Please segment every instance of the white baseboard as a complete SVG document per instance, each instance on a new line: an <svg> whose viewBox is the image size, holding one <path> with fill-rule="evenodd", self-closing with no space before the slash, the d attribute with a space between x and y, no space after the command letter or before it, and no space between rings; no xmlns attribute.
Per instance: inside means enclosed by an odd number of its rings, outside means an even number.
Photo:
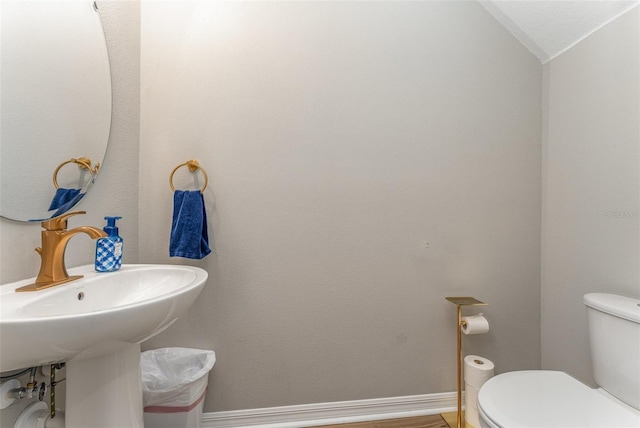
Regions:
<svg viewBox="0 0 640 428"><path fill-rule="evenodd" d="M249 427L272 428L298 428L334 424L429 415L456 410L457 404L457 394L453 392L362 400L309 404L278 407L203 413L201 428L228 428Z"/></svg>

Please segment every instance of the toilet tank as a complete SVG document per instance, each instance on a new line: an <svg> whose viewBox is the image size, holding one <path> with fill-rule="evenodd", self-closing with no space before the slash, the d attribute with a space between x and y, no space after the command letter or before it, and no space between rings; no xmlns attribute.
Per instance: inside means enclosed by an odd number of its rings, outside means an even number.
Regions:
<svg viewBox="0 0 640 428"><path fill-rule="evenodd" d="M584 296L584 302L587 307L587 315L594 379L604 390L640 411L640 300L611 294L599 293L591 293Z"/></svg>

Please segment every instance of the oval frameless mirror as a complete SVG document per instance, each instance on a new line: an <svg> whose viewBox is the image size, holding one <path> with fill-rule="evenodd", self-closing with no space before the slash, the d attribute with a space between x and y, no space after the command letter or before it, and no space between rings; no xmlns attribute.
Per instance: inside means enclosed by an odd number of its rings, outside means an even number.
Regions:
<svg viewBox="0 0 640 428"><path fill-rule="evenodd" d="M39 221L60 215L77 204L92 185L103 161L108 142L111 120L111 80L106 43L99 14L93 1L35 1L27 0L11 1L3 0L0 4L0 216L19 221Z"/></svg>

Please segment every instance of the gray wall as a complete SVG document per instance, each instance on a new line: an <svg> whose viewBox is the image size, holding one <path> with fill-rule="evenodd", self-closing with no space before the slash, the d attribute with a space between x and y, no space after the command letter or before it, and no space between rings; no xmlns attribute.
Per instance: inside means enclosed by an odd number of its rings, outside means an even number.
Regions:
<svg viewBox="0 0 640 428"><path fill-rule="evenodd" d="M109 43L114 81L114 117L109 151L99 181L80 207L90 212L71 224L102 224L103 214L124 214L125 261L191 263L207 268L211 278L193 312L145 347L186 346L216 349L218 356L205 409L209 411L447 391L455 388L453 309L443 297L470 294L492 303L485 311L493 326L490 335L465 338L466 350L492 358L500 371L540 367L540 323L542 327L542 365L566 371L591 382L582 295L590 291L607 291L638 296L640 231L637 214L640 203L638 103L639 9L608 25L545 66L542 86L540 65L474 2L366 3L226 3L196 7L189 3L144 4L140 52L140 6L135 2L99 2ZM172 203L167 177L173 166L195 156L209 170L210 186L206 193L214 254L199 263L166 257ZM39 227L0 219L2 283L36 275L38 264ZM74 237L66 260L71 267L92 262L93 242ZM542 322L540 316L540 181L542 185ZM0 411L0 426L10 426L20 407ZM188 180L178 175L177 184L187 187ZM540 136L540 111L546 112ZM545 145L541 164L539 141Z"/></svg>
<svg viewBox="0 0 640 428"><path fill-rule="evenodd" d="M92 190L78 206L77 210L86 210L88 214L69 219L70 228L80 225L104 225L104 215L123 215L119 229L124 240L124 263L134 263L138 261L138 181L140 78L140 5L136 2L98 2L108 45L112 77L113 102L112 125L107 153L99 176ZM40 224L27 224L0 219L0 243L1 247L0 268L2 284L37 275L40 259L34 248L40 245ZM70 241L66 254L66 262L69 267L94 263L95 243L83 235L75 237ZM0 426L12 426L22 408L29 404L27 399L0 412ZM63 404L64 384L61 385L59 404Z"/></svg>
<svg viewBox="0 0 640 428"><path fill-rule="evenodd" d="M592 383L585 310L582 301L582 295L591 292L610 292L640 298L640 11L637 7L632 11L612 22L545 66L544 89L545 93L543 233L542 306L542 361L545 368L567 371L582 380Z"/></svg>
<svg viewBox="0 0 640 428"><path fill-rule="evenodd" d="M140 191L140 261L195 264L209 270L210 280L191 312L164 333L142 345L146 348L181 346L215 349L218 359L211 380L204 411L227 410L455 391L455 308L443 299L451 295L473 295L492 304L484 310L493 326L490 335L465 338L466 350L495 360L499 372L540 367L541 64L476 2L434 2L146 2L142 3ZM168 259L168 240L173 202L167 176L177 164L196 157L210 175L206 196L213 254L202 261ZM180 188L195 188L185 168L175 176Z"/></svg>

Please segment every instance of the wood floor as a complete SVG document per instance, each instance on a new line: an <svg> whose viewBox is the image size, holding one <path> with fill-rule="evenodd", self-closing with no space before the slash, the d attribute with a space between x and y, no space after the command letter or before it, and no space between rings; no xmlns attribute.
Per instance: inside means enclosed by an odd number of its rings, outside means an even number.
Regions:
<svg viewBox="0 0 640 428"><path fill-rule="evenodd" d="M423 416L417 417L385 420L344 424L328 425L320 426L315 428L450 428L442 417L438 413L438 415Z"/></svg>

